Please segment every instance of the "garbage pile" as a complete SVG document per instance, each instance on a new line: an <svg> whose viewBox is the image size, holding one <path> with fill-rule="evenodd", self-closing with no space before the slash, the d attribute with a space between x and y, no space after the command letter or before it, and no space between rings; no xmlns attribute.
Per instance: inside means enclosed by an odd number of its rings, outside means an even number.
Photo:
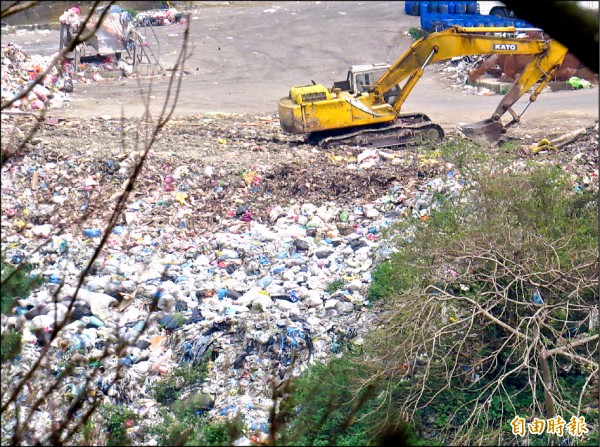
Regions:
<svg viewBox="0 0 600 447"><path fill-rule="evenodd" d="M72 39L76 34L82 23L81 10L77 7L72 7L62 13L62 15L59 18L59 22L66 27L67 31L68 39L68 45Z"/></svg>
<svg viewBox="0 0 600 447"><path fill-rule="evenodd" d="M178 23L183 24L187 23L188 18L188 14L177 10L178 9L172 7L167 9L152 10L140 11L136 16L136 23L140 26L165 26Z"/></svg>
<svg viewBox="0 0 600 447"><path fill-rule="evenodd" d="M487 56L466 56L462 57L457 57L438 65L437 71L444 74L442 80L453 89L458 89L467 94L483 96L490 96L497 93L486 87L474 85L470 80L470 75L482 62L486 60Z"/></svg>
<svg viewBox="0 0 600 447"><path fill-rule="evenodd" d="M373 268L395 251L381 235L403 216L414 216L425 221L435 206L434 194L458 195L465 183L453 165L443 163L436 152L401 151L396 153L349 148L325 152L285 139L273 117L231 116L174 120L161 134L131 198L76 299L70 323L54 342L49 371L59 371L67 358L78 358L81 380L105 346L123 338L130 346L106 360L94 393L113 403L124 403L148 421L157 420L158 406L149 388L166 377L180 365L198 362L211 353L210 375L197 390L210 400L200 411L219 421L241 413L248 428L245 440L266 438L273 386L298 375L313 361L329 359L347 348L360 346L373 318L367 293ZM2 318L2 327L23 327L24 348L20 358L11 365L10 375L23 374L39 354L74 295L77 280L104 233L104 224L140 156L139 150L124 154L121 144L133 142L132 130L143 129L143 123L107 119L67 121L44 127L26 155L7 162L2 169L2 252L11 264L30 263L48 282L28 298L20 300L13 316ZM585 151L572 163L572 172L589 174L594 168ZM53 420L52 408L42 407L33 426ZM77 380L64 384L66 396L84 392ZM125 373L115 387L107 386L119 366ZM94 136L94 142L75 139L84 128ZM151 303L159 307L143 331ZM52 302L51 294L64 281L57 304ZM10 430L12 422L6 422L1 430Z"/></svg>
<svg viewBox="0 0 600 447"><path fill-rule="evenodd" d="M519 55L503 55L495 54L486 56L469 56L457 57L437 65L438 72L443 74L441 80L453 89L459 89L468 94L489 96L501 92L495 92L486 87L477 85L477 80L484 76L489 79L494 79L506 83L506 88L513 84L528 61ZM598 83L597 75L581 65L569 52L563 63L556 73L555 78L549 85L550 90L571 88L572 89L589 88Z"/></svg>
<svg viewBox="0 0 600 447"><path fill-rule="evenodd" d="M10 43L2 45L1 53L2 103L11 100L27 89L36 78L47 69L53 58L27 54L20 46ZM68 101L66 93L73 90L72 82L66 71L58 66L54 66L43 79L41 83L35 86L31 92L23 98L16 101L11 108L17 110L38 110L62 106L63 102Z"/></svg>

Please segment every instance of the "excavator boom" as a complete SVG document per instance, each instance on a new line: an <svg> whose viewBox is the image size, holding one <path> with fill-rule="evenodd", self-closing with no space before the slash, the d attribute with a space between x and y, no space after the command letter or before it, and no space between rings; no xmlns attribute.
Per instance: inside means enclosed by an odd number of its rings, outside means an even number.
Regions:
<svg viewBox="0 0 600 447"><path fill-rule="evenodd" d="M345 144L353 143L376 147L397 147L422 143L426 139L443 139L443 130L423 114L401 114L402 106L418 81L427 65L460 56L494 54L530 54L532 59L503 99L491 118L460 129L468 136L493 143L497 142L504 129L500 119L507 110L513 115L513 125L519 118L510 107L538 81L542 80L542 87L537 89L529 100L534 101L541 90L564 59L568 49L556 41L533 38L506 37L517 33L514 27L475 28L453 27L440 32L433 33L418 40L381 76L368 92L343 91L339 88L329 89L320 84L292 87L289 96L281 99L278 107L281 127L285 132L297 134L308 134L311 139L318 142ZM389 104L385 99L388 93L402 84L399 92Z"/></svg>

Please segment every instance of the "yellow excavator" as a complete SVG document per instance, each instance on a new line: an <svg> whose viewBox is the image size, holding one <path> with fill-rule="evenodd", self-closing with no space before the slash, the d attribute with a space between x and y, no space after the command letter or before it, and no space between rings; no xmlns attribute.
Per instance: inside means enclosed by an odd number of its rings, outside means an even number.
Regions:
<svg viewBox="0 0 600 447"><path fill-rule="evenodd" d="M281 128L286 133L307 135L309 141L325 148L344 144L368 147L393 149L422 144L429 144L443 139L444 133L441 127L433 122L423 113L402 114L400 109L428 65L461 56L495 54L532 54L532 59L503 98L491 118L458 128L469 138L495 144L511 125L519 122L522 114L552 78L553 74L563 61L568 49L555 40L518 35L515 27L454 27L421 37L392 65L364 65L351 67L346 81L335 82L331 89L312 81L312 85L297 86L290 89L289 96L279 99L278 110ZM521 115L516 114L511 107L524 94L539 82ZM501 117L508 111L514 119L506 125L502 124Z"/></svg>

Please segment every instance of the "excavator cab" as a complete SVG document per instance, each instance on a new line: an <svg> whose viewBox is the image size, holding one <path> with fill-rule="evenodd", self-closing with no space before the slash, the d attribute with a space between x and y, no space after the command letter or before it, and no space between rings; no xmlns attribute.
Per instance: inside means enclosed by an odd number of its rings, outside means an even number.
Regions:
<svg viewBox="0 0 600 447"><path fill-rule="evenodd" d="M390 65L386 63L375 63L373 64L360 64L350 66L346 80L334 82L333 88L339 88L343 91L348 91L355 94L367 93L372 89L382 75L389 71ZM399 86L395 86L384 94L384 98L388 104L393 104L397 98L400 91Z"/></svg>

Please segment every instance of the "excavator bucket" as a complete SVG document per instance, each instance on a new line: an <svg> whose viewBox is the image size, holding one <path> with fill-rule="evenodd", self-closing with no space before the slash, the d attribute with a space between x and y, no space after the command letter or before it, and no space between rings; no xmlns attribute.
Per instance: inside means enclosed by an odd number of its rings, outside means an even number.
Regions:
<svg viewBox="0 0 600 447"><path fill-rule="evenodd" d="M458 129L468 138L478 142L489 143L487 144L494 145L497 143L504 132L504 127L500 121L490 118L475 123L458 125Z"/></svg>

